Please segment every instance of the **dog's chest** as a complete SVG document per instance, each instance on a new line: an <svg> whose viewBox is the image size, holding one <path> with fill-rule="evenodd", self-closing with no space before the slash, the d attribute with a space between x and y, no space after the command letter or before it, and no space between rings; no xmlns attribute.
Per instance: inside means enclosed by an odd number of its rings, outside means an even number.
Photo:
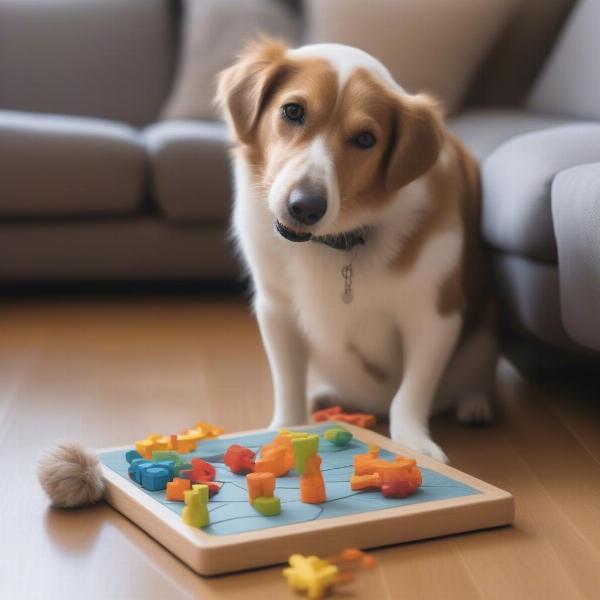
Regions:
<svg viewBox="0 0 600 600"><path fill-rule="evenodd" d="M398 344L399 333L394 319L393 302L392 298L396 295L388 278L381 273L370 272L360 260L354 259L350 253L310 246L300 259L302 264L293 265L293 275L290 280L291 293L301 327L313 348L321 354L359 352L379 361L389 358Z"/></svg>

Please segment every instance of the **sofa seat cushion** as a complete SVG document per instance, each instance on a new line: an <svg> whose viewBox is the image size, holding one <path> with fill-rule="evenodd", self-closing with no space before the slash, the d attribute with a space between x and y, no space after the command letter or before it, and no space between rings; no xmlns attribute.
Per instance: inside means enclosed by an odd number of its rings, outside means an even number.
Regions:
<svg viewBox="0 0 600 600"><path fill-rule="evenodd" d="M139 135L129 126L96 119L35 115L0 110L0 169L2 184L0 196L0 218L38 218L61 216L80 216L133 213L140 207L143 195L146 159Z"/></svg>
<svg viewBox="0 0 600 600"><path fill-rule="evenodd" d="M208 121L202 122L175 121L161 123L148 127L143 134L152 165L152 195L159 208L169 220L177 222L225 222L229 219L232 191L229 162L227 130L223 123Z"/></svg>
<svg viewBox="0 0 600 600"><path fill-rule="evenodd" d="M564 124L573 121L557 117L551 117L537 113L514 109L471 109L449 120L449 126L457 134L476 157L482 161L494 150L504 142L518 135L549 128Z"/></svg>
<svg viewBox="0 0 600 600"><path fill-rule="evenodd" d="M135 215L129 219L121 217L83 220L56 220L52 222L34 222L0 223L0 281L7 282L106 281L110 282L216 280L239 278L239 268L227 238L226 228L222 225L187 226L170 223L157 215Z"/></svg>
<svg viewBox="0 0 600 600"><path fill-rule="evenodd" d="M557 262L557 249L552 212L552 184L555 177L562 171L571 167L597 161L600 156L600 123L581 123L574 125L568 125L518 136L503 144L486 159L482 166L482 191L483 195L482 222L484 239L494 247L505 252L540 261Z"/></svg>
<svg viewBox="0 0 600 600"><path fill-rule="evenodd" d="M41 218L61 216L74 217L133 213L140 207L143 195L146 159L140 136L129 126L113 122L87 118L38 115L0 110L0 218Z"/></svg>

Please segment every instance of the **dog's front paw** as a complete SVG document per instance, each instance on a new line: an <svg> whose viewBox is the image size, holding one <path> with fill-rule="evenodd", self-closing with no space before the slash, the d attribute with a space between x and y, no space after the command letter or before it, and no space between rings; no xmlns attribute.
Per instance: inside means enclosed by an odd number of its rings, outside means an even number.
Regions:
<svg viewBox="0 0 600 600"><path fill-rule="evenodd" d="M390 424L390 431L392 439L416 452L427 455L440 462L447 463L448 459L446 455L440 447L431 439L426 431L417 423L412 426L400 425L395 425L392 420Z"/></svg>

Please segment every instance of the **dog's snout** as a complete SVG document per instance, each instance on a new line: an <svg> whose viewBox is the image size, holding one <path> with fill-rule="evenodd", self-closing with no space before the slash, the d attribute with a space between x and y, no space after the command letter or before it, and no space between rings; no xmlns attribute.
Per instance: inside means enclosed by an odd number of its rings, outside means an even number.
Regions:
<svg viewBox="0 0 600 600"><path fill-rule="evenodd" d="M299 187L294 189L290 194L288 200L288 210L293 219L305 225L312 225L318 222L323 216L327 209L326 191Z"/></svg>

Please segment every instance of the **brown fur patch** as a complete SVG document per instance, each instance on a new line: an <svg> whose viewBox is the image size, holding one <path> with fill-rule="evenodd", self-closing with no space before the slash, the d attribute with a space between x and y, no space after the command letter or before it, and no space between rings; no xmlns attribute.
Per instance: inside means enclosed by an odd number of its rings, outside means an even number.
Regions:
<svg viewBox="0 0 600 600"><path fill-rule="evenodd" d="M357 358L365 372L375 380L380 383L386 382L388 378L388 374L381 368L364 357L356 346L351 343L347 345L347 350Z"/></svg>
<svg viewBox="0 0 600 600"><path fill-rule="evenodd" d="M437 306L438 312L443 316L448 315L454 312L462 312L465 307L465 302L461 269L458 269L448 275L441 285L439 290Z"/></svg>
<svg viewBox="0 0 600 600"><path fill-rule="evenodd" d="M487 275L485 271L484 249L480 237L480 199L478 166L475 160L459 141L448 132L443 149L447 156L443 164L436 164L427 175L427 185L432 204L410 234L402 241L399 253L390 265L393 270L403 272L413 267L421 252L430 239L453 226L457 221L462 223L463 242L463 251L459 266L441 282L438 292L437 309L440 314L447 315L457 311L464 313L466 326L477 319L479 308L487 291Z"/></svg>
<svg viewBox="0 0 600 600"><path fill-rule="evenodd" d="M462 283L465 300L465 324L463 329L465 333L474 329L481 325L484 313L489 307L490 297L490 278L488 272L488 252L481 237L481 196L479 167L476 160L457 137L449 132L448 137L454 153L459 180L462 217L464 224L465 238L462 267Z"/></svg>

